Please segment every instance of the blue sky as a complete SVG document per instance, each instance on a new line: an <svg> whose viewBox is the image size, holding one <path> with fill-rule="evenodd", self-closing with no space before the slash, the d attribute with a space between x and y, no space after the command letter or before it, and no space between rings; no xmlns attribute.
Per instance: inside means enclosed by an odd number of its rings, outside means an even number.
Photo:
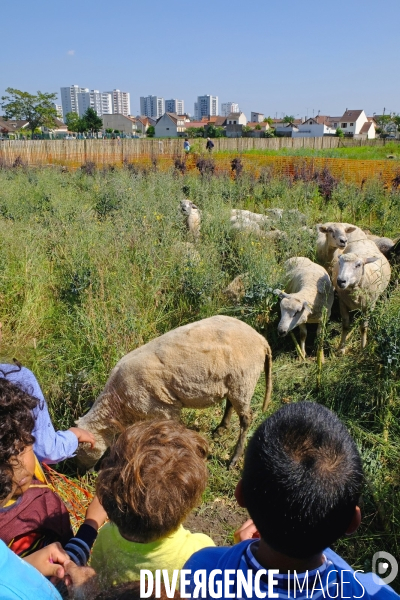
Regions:
<svg viewBox="0 0 400 600"><path fill-rule="evenodd" d="M75 84L103 91L118 88L131 93L131 114L139 113L139 96L151 94L171 98L184 98L186 111L192 113L196 95L209 94L218 95L219 102L236 101L249 119L251 110L271 115L293 114L298 117L315 113L341 115L346 108L365 109L368 115L382 110L400 112L400 48L398 28L400 13L400 0L302 0L224 0L168 0L103 2L91 0L69 0L68 4L44 0L15 0L3 13L7 17L1 35L2 57L0 71L0 96L8 86L34 93L38 90L59 92L60 87Z"/></svg>

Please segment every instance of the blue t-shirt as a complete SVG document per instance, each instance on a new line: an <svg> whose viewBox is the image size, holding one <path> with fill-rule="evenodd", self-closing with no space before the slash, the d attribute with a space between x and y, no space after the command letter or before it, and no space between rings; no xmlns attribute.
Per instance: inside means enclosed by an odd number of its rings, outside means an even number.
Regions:
<svg viewBox="0 0 400 600"><path fill-rule="evenodd" d="M330 549L324 551L325 562L317 569L303 573L277 573L269 572L259 564L254 555L258 541L248 540L232 547L207 548L194 553L184 566L183 570L190 570L190 574L184 574L185 580L189 582L185 590L192 598L201 597L201 593L196 596L202 579L201 570L205 571L205 581L212 586L207 585L207 598L218 597L211 594L217 592L219 599L229 597L224 594L234 593L234 598L250 598L273 597L269 593L274 593L279 600L287 600L292 597L298 600L320 600L324 598L376 600L399 600L399 595L389 586L385 584L374 574L355 571L339 556ZM218 586L222 593L218 595ZM272 584L272 591L268 585Z"/></svg>
<svg viewBox="0 0 400 600"><path fill-rule="evenodd" d="M0 377L4 377L10 382L18 385L27 393L33 396L39 400L38 406L33 410L35 421L34 429L32 433L35 438L34 451L39 460L49 464L61 461L73 456L78 446L78 440L75 434L69 431L55 431L49 415L48 408L41 389L34 375L29 369L10 364L0 364Z"/></svg>
<svg viewBox="0 0 400 600"><path fill-rule="evenodd" d="M60 595L52 583L46 579L43 575L32 566L17 556L0 540L0 596L1 600L62 600Z"/></svg>

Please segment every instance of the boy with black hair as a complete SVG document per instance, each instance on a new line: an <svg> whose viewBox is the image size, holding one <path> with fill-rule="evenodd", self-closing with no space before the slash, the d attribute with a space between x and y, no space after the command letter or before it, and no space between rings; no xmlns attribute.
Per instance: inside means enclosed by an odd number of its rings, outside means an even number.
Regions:
<svg viewBox="0 0 400 600"><path fill-rule="evenodd" d="M362 520L358 504L363 482L361 459L356 446L344 425L330 410L316 403L302 402L284 406L262 423L251 440L246 454L242 478L237 485L235 496L240 506L247 508L251 519L239 531L239 539L245 540L230 548L208 548L195 553L183 567L192 573L184 577L190 582L186 589L193 597L199 597L200 583L194 572L201 569L206 570L207 597L213 597L208 585L218 582L223 597L250 598L256 597L303 598L376 598L380 600L400 597L375 575L354 572L347 563L327 547L341 537L355 532Z"/></svg>

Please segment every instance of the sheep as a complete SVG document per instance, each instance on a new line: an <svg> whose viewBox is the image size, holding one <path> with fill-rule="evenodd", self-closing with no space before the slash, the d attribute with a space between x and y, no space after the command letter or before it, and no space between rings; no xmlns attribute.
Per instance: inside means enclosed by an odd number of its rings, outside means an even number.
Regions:
<svg viewBox="0 0 400 600"><path fill-rule="evenodd" d="M334 297L334 290L327 271L321 266L314 263L306 257L292 257L284 263L288 278L285 292L278 289L273 291L280 297L281 320L278 325L278 335L284 336L298 326L300 331L300 347L303 358L306 356L305 347L307 332L306 323L318 323L317 336L320 332L323 314L326 307L328 319L330 315ZM323 360L323 352L321 348L321 360Z"/></svg>
<svg viewBox="0 0 400 600"><path fill-rule="evenodd" d="M247 283L248 277L248 273L238 275L223 291L223 293L229 301L234 303L239 304L243 298L245 294L245 283Z"/></svg>
<svg viewBox="0 0 400 600"><path fill-rule="evenodd" d="M192 202L186 199L180 202L180 207L181 213L186 216L185 223L188 230L191 235L195 241L199 238L200 234L201 218L201 214L199 208Z"/></svg>
<svg viewBox="0 0 400 600"><path fill-rule="evenodd" d="M383 255L388 258L395 244L392 239L371 234L367 234L367 238L375 243L378 248Z"/></svg>
<svg viewBox="0 0 400 600"><path fill-rule="evenodd" d="M231 209L231 223L234 218L234 221L242 219L251 221L261 225L266 224L271 221L267 216L257 213L252 212L247 210L237 209Z"/></svg>
<svg viewBox="0 0 400 600"><path fill-rule="evenodd" d="M287 220L294 221L305 224L307 220L307 218L305 214L301 212L297 209L290 209L286 210L279 208L270 208L265 211L270 218L276 220L283 220L281 219Z"/></svg>
<svg viewBox="0 0 400 600"><path fill-rule="evenodd" d="M119 424L126 427L138 420L149 418L179 418L181 408L207 408L226 398L225 413L216 433L228 427L233 409L240 417L240 434L230 466L234 465L242 454L247 430L251 422L250 403L260 374L264 368L266 379L266 388L263 410L268 406L271 397L272 383L271 375L272 357L268 342L250 326L232 317L218 315L179 327L155 339L124 356L113 369L102 392L89 412L77 421L78 426L91 431L96 439L96 446L92 449L86 444L78 449L78 462L87 468L94 465L100 458L120 429Z"/></svg>
<svg viewBox="0 0 400 600"><path fill-rule="evenodd" d="M389 263L385 256L380 252L373 241L366 239L349 243L333 267L332 280L339 297L339 302L342 321L342 332L339 350L344 355L346 341L350 326L350 311L359 310L364 314L364 319L361 325L361 350L366 347L368 323L367 312L373 309L377 299L386 288L389 282L391 271Z"/></svg>
<svg viewBox="0 0 400 600"><path fill-rule="evenodd" d="M346 223L329 222L324 224L316 225L318 234L316 256L317 262L329 271L333 263L337 260L337 256L345 249L348 242L355 239L366 239L366 234L359 228L353 225ZM349 239L348 234L353 234Z"/></svg>

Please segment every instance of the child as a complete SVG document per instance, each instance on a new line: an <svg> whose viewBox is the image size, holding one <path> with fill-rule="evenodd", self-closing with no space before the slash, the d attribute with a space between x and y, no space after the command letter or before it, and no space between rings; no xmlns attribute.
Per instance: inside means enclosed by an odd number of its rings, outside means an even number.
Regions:
<svg viewBox="0 0 400 600"><path fill-rule="evenodd" d="M0 364L0 379L4 378L17 385L31 395L38 399L39 401L33 410L35 421L34 429L32 434L35 439L34 446L34 451L39 461L47 463L56 463L64 460L74 455L79 443L87 442L94 446L95 442L94 436L90 433L77 427L73 427L66 431L55 431L49 415L47 405L40 387L35 377L32 372L15 361L15 365L7 364Z"/></svg>
<svg viewBox="0 0 400 600"><path fill-rule="evenodd" d="M347 563L327 547L343 536L355 532L362 520L358 503L363 482L361 460L356 446L345 427L331 411L315 403L302 402L282 407L259 427L251 440L246 454L242 479L238 483L235 494L240 506L247 508L252 520L240 532L242 542L233 547L200 550L188 560L183 568L191 571L186 592L193 594L195 587L194 570L206 569L206 582L212 570L220 569L223 573L211 582L214 589L217 581L223 590L223 598L233 591L233 597L246 598L261 597L298 598L361 598L367 600L372 596L377 599L398 598L397 594L374 575L355 573ZM230 569L231 586L228 591L224 571ZM250 582L247 592L242 586L242 575ZM213 591L207 590L207 599Z"/></svg>
<svg viewBox="0 0 400 600"><path fill-rule="evenodd" d="M111 522L107 524L100 530L93 552L91 565L99 575L104 586L140 579L140 569L167 569L171 579L173 569L180 569L192 553L200 549L214 544L209 536L199 533L193 534L183 528L182 523L199 501L207 483L207 468L206 463L207 443L201 436L172 420L138 422L125 430L111 449L110 457L104 460L97 482L97 495Z"/></svg>
<svg viewBox="0 0 400 600"><path fill-rule="evenodd" d="M0 539L18 555L25 556L55 541L66 543L72 536L68 512L61 500L49 487L45 482L33 451L34 410L37 406L38 400L4 378L0 378Z"/></svg>

